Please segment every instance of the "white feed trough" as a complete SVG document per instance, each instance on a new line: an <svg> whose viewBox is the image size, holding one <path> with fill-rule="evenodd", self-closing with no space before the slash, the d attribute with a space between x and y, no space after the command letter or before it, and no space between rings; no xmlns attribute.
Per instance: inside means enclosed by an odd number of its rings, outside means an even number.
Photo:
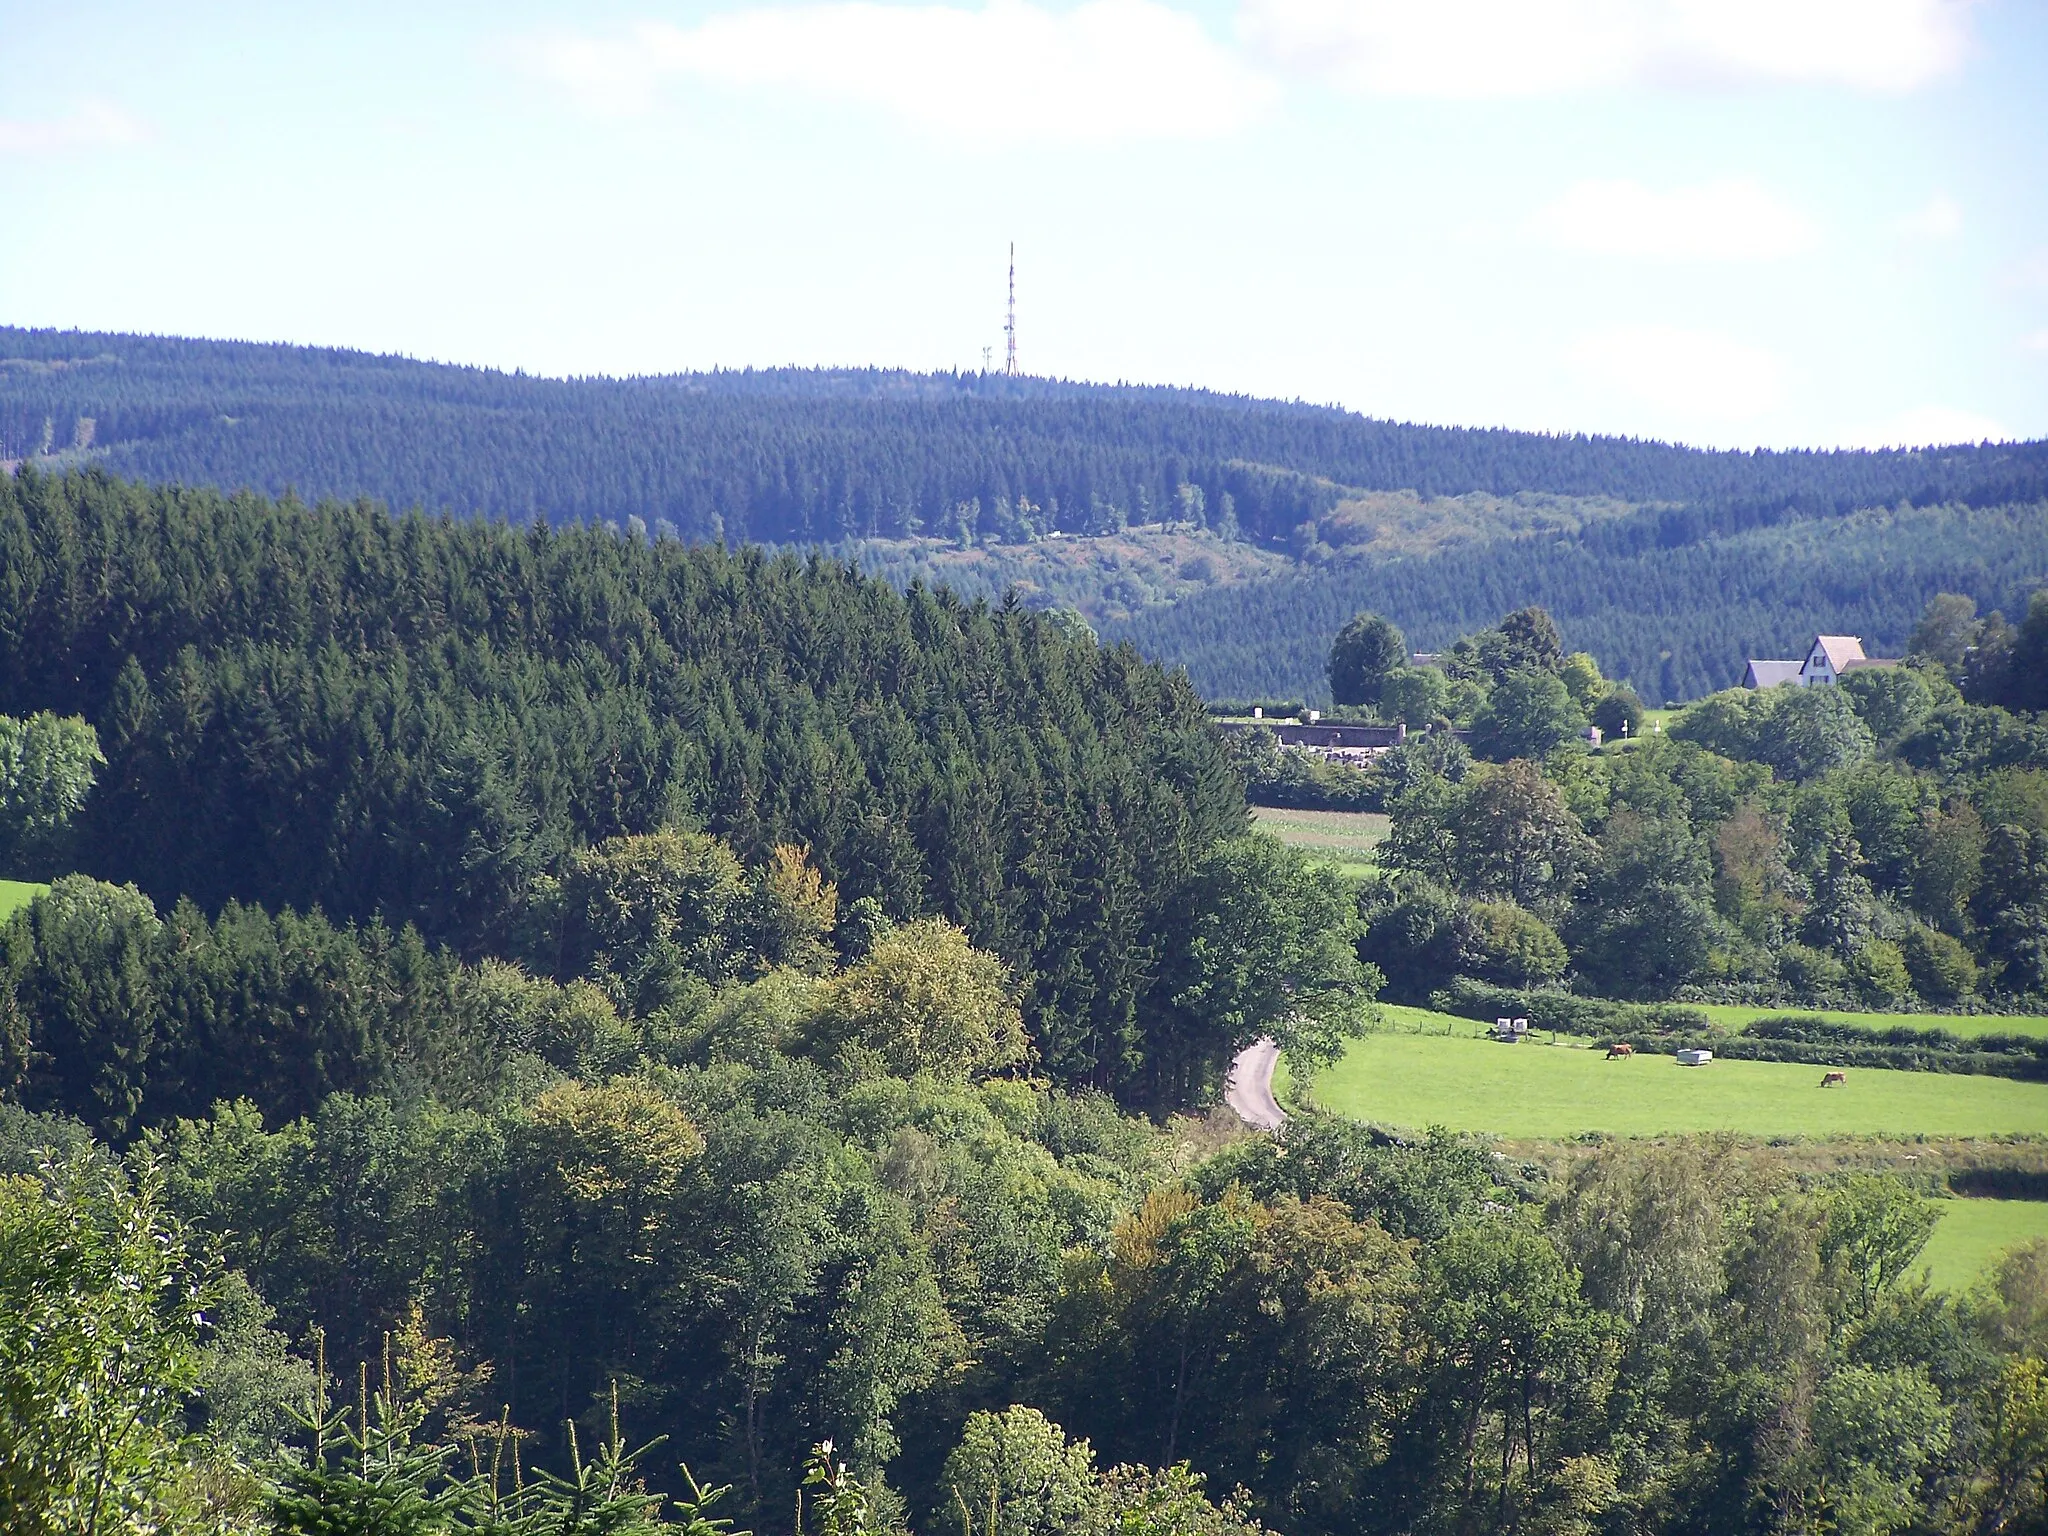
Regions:
<svg viewBox="0 0 2048 1536"><path fill-rule="evenodd" d="M1691 1066L1701 1066L1713 1061L1713 1051L1705 1049L1682 1049L1676 1052L1676 1060L1680 1065Z"/></svg>

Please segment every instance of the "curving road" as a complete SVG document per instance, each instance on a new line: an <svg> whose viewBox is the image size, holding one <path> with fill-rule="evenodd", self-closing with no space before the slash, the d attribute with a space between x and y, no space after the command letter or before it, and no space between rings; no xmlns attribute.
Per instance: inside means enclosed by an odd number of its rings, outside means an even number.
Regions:
<svg viewBox="0 0 2048 1536"><path fill-rule="evenodd" d="M1247 1124L1257 1129L1272 1131L1280 1129L1286 1119L1273 1094L1272 1077L1278 1054L1278 1044L1270 1037L1263 1037L1239 1053L1234 1059L1225 1084L1225 1103Z"/></svg>

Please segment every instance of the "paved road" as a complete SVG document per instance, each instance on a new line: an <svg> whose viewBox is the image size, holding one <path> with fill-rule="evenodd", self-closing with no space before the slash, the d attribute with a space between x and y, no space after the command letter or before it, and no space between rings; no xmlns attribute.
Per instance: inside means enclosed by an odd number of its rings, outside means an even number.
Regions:
<svg viewBox="0 0 2048 1536"><path fill-rule="evenodd" d="M1286 1119L1272 1093L1272 1077L1279 1049L1272 1038L1266 1036L1240 1052L1234 1060L1225 1084L1225 1102L1243 1121L1257 1129L1277 1131Z"/></svg>

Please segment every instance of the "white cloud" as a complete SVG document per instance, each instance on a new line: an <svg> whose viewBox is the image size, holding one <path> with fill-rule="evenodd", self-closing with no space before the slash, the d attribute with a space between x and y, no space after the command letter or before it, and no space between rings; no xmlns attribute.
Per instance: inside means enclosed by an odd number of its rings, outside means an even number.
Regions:
<svg viewBox="0 0 2048 1536"><path fill-rule="evenodd" d="M2021 344L2026 350L2048 353L2048 328L2024 337Z"/></svg>
<svg viewBox="0 0 2048 1536"><path fill-rule="evenodd" d="M1772 353L1721 335L1655 325L1610 331L1585 338L1572 349L1571 359L1583 370L1635 400L1693 419L1736 421L1754 418L1782 403L1785 391L1782 365Z"/></svg>
<svg viewBox="0 0 2048 1536"><path fill-rule="evenodd" d="M1938 405L1927 405L1900 413L1889 420L1845 439L1841 446L1875 448L1908 447L2017 441L2020 435L2002 422L1980 414Z"/></svg>
<svg viewBox="0 0 2048 1536"><path fill-rule="evenodd" d="M1240 0L1239 31L1254 52L1283 68L1363 91L1393 95L1462 98L1539 95L1630 85L1781 83L1829 85L1874 92L1906 92L1956 72L1969 50L1968 0Z"/></svg>
<svg viewBox="0 0 2048 1536"><path fill-rule="evenodd" d="M1898 234L1909 238L1929 240L1946 240L1954 237L1961 231L1962 215L1960 207L1945 195L1938 194L1924 207L1896 220L1893 227Z"/></svg>
<svg viewBox="0 0 2048 1536"><path fill-rule="evenodd" d="M896 6L849 0L843 3L731 11L686 28L650 22L623 39L563 38L535 45L532 55L541 69L602 110L644 111L665 82L682 80L732 88L776 88L806 97L878 108L947 138L981 143L1211 137L1229 132L1255 114L1275 92L1274 85L1208 36L1197 20L1153 0L1090 0L1071 10L1055 11L1021 0L990 0L978 9L946 5Z"/></svg>
<svg viewBox="0 0 2048 1536"><path fill-rule="evenodd" d="M98 100L88 100L63 118L34 121L0 119L0 154L28 156L135 143L145 137L142 125L114 105Z"/></svg>
<svg viewBox="0 0 2048 1536"><path fill-rule="evenodd" d="M1659 192L1629 180L1582 180L1531 218L1527 230L1538 240L1561 249L1607 255L1719 261L1764 260L1805 252L1817 245L1820 233L1812 220L1749 178L1731 178Z"/></svg>

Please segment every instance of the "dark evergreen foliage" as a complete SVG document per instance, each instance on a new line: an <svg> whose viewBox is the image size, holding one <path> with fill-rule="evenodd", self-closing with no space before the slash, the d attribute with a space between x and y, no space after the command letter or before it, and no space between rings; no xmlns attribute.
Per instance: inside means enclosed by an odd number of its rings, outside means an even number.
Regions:
<svg viewBox="0 0 2048 1536"><path fill-rule="evenodd" d="M666 520L686 537L812 543L951 526L956 505L1032 502L1039 526L1082 531L1194 504L1179 488L1198 487L1203 518L1218 527L1231 515L1245 535L1279 542L1353 488L1508 494L1529 490L1667 504L1613 539L1665 548L1784 519L1900 502L1988 505L2039 498L2048 487L2048 444L1877 452L1708 452L1637 440L1432 427L1371 420L1341 410L1184 390L1114 387L980 374L918 375L886 370L756 370L635 379L552 380L330 349L0 327L0 458L73 447L109 454L109 468L151 478L413 505L520 520Z"/></svg>
<svg viewBox="0 0 2048 1536"><path fill-rule="evenodd" d="M2048 500L2000 507L1945 505L1760 522L1733 511L1720 520L1646 511L1561 539L1506 541L1418 560L1348 565L1291 579L1226 587L1102 628L1106 639L1129 639L1147 654L1184 666L1207 695L1301 694L1314 701L1328 698L1325 663L1332 637L1362 607L1385 613L1419 649L1439 649L1511 608L1540 603L1562 626L1567 649L1592 651L1610 676L1628 681L1651 704L1685 700L1739 682L1747 658L1795 656L1815 632L1860 634L1871 655L1901 655L1919 611L1941 591L1972 596L1981 610L2025 611L2027 590L2048 570Z"/></svg>
<svg viewBox="0 0 2048 1536"><path fill-rule="evenodd" d="M108 762L79 826L84 867L170 903L185 895L211 911L232 900L417 928L469 955L504 947L521 892L573 849L619 834L697 821L753 861L781 842L803 845L850 899L873 895L895 917L940 911L1011 963L1029 987L1025 1010L1047 1066L1064 1078L1126 1087L1144 1054L1140 1006L1166 905L1208 845L1242 826L1243 794L1191 689L1122 648L1101 649L1044 618L915 589L904 597L835 563L451 519L393 518L366 504L321 506L130 486L93 472L58 477L29 471L0 481L0 714L82 713L96 725Z"/></svg>

